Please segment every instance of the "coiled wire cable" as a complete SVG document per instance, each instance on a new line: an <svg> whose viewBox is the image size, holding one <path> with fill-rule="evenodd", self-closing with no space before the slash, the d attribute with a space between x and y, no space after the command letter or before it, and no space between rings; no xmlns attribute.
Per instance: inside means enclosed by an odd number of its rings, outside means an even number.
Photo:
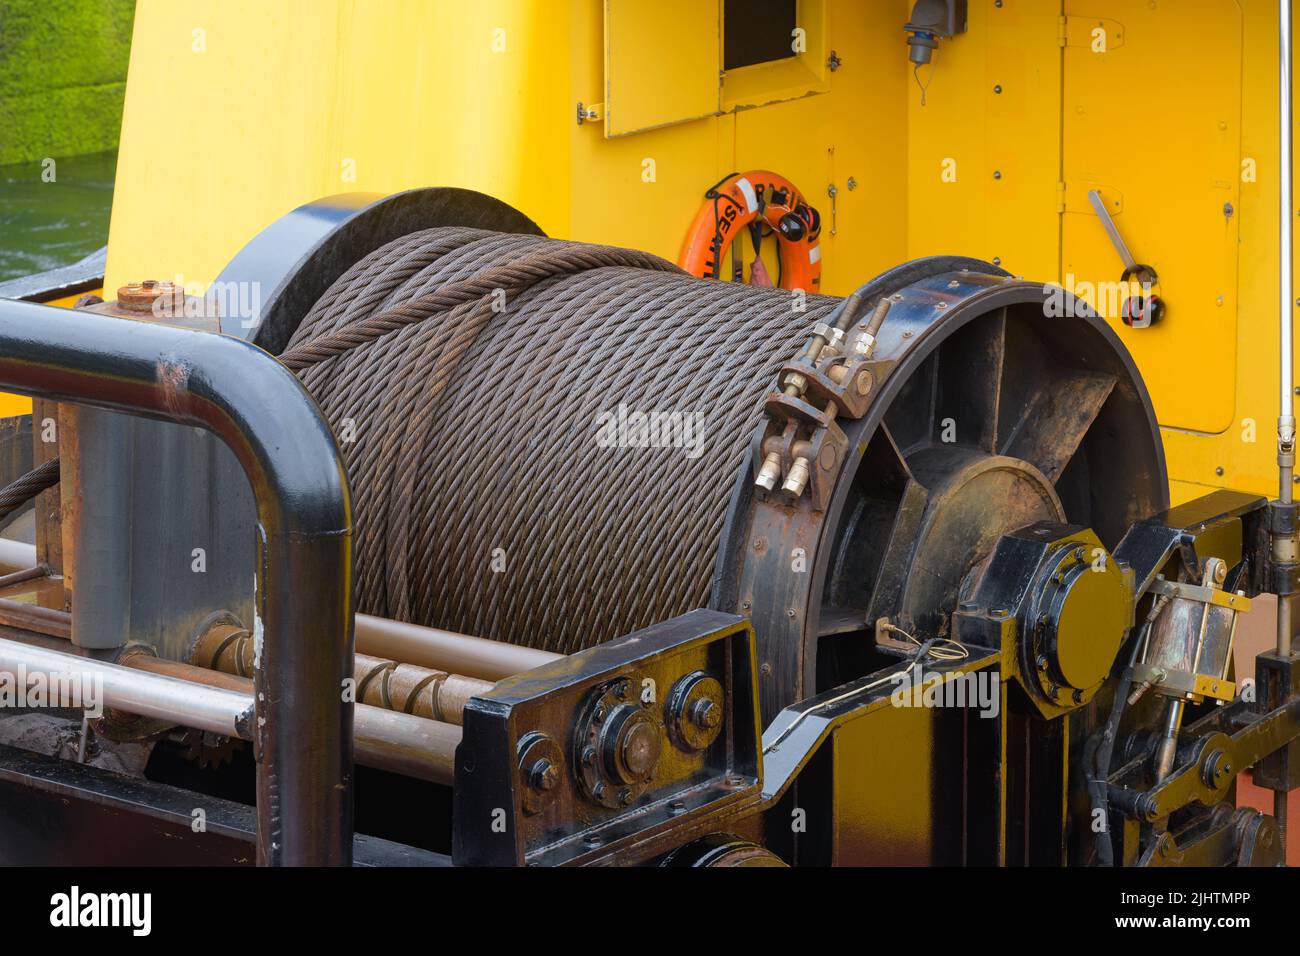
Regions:
<svg viewBox="0 0 1300 956"><path fill-rule="evenodd" d="M349 469L356 519L357 606L363 611L567 654L706 604L729 498L777 370L802 350L816 322L824 321L840 299L692 278L660 258L630 250L463 228L436 228L404 236L373 252L337 280L303 319L281 357L317 399L338 438Z"/></svg>

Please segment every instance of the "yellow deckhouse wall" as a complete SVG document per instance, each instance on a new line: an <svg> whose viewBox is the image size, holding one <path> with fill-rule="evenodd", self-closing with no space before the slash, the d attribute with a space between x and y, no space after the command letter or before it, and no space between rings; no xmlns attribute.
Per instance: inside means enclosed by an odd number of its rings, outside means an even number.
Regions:
<svg viewBox="0 0 1300 956"><path fill-rule="evenodd" d="M226 0L220 3L141 0L136 14L105 287L147 276L208 283L255 232L302 202L333 193L454 184L490 193L528 213L551 235L639 247L673 259L706 188L731 171L767 167L791 178L823 213L824 290L840 293L906 258L943 252L995 258L1016 274L1067 284L1113 317L1120 265L1087 199L1098 189L1138 260L1156 267L1169 316L1152 330L1120 329L1149 384L1164 431L1175 501L1219 485L1272 494L1276 347L1276 37L1272 0L1195 3L1164 0L971 0L968 32L939 46L934 62L913 75L902 28L912 5L906 0L800 0L800 55L719 75L723 4L693 0ZM579 102L595 116L578 124Z"/></svg>

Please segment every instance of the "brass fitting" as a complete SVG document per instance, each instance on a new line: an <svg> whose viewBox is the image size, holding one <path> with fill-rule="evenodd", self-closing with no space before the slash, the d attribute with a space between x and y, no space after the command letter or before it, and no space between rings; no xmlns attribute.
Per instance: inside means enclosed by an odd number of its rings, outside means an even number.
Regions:
<svg viewBox="0 0 1300 956"><path fill-rule="evenodd" d="M768 452L755 480L755 485L770 492L774 489L781 476L781 456L779 452Z"/></svg>
<svg viewBox="0 0 1300 956"><path fill-rule="evenodd" d="M810 464L806 457L796 457L782 487L784 491L797 498L803 493L811 476L810 469Z"/></svg>

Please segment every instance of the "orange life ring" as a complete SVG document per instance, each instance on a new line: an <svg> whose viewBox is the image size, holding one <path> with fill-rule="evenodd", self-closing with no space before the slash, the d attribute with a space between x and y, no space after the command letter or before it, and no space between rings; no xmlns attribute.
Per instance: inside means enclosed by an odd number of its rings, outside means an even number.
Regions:
<svg viewBox="0 0 1300 956"><path fill-rule="evenodd" d="M775 235L778 242L781 288L819 292L821 267L820 234L820 216L788 179L765 169L730 174L705 194L706 202L696 216L687 234L679 261L681 267L692 274L704 278L719 278L722 261L737 236L761 219L760 235Z"/></svg>

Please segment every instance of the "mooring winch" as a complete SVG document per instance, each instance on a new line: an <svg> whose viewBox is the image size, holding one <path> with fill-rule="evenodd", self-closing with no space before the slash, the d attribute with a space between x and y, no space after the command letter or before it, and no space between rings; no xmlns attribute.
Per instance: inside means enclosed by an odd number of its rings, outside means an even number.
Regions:
<svg viewBox="0 0 1300 956"><path fill-rule="evenodd" d="M1062 318L1046 304L1062 292L965 257L920 259L881 274L846 299L697 279L650 254L546 238L518 211L465 190L428 189L388 197L342 196L300 208L248 243L197 309L176 290L139 286L117 303L87 303L53 357L37 352L40 307L4 305L14 341L0 384L59 402L59 514L41 519L43 570L8 580L0 597L7 663L39 644L44 667L94 656L117 682L100 738L149 744L155 779L192 789L239 819L231 778L313 769L274 798L259 789L258 846L271 863L417 858L472 863L1077 862L1272 861L1279 841L1267 822L1222 811L1230 783L1246 765L1281 789L1292 784L1297 719L1290 663L1266 660L1263 701L1236 696L1229 654L1236 614L1279 579L1267 532L1292 512L1226 491L1170 511L1155 417L1139 374L1109 326L1079 302ZM161 694L161 680L207 686L253 705L250 753ZM991 681L996 708L897 707L889 698L899 679L931 673ZM278 551L299 539L275 529L314 494L347 516L323 536L354 544L344 562ZM332 792L351 793L354 736L362 839L350 842L350 820L324 835L302 822ZM48 800L47 768L12 757L5 801ZM257 315L220 308L220 293L246 283L260 290ZM277 599L328 613L332 631L268 610ZM402 823L412 799L440 807L437 833ZM295 487L249 466L293 453ZM214 418L209 409L246 385L246 414ZM821 807L812 831L790 830L792 809ZM116 812L102 785L77 811ZM278 375L302 422L260 383ZM53 478L50 464L7 496L28 494ZM39 614L11 599L43 589ZM133 699L152 701L140 720L125 719ZM196 773L176 752L210 754ZM219 329L277 356L208 335Z"/></svg>

